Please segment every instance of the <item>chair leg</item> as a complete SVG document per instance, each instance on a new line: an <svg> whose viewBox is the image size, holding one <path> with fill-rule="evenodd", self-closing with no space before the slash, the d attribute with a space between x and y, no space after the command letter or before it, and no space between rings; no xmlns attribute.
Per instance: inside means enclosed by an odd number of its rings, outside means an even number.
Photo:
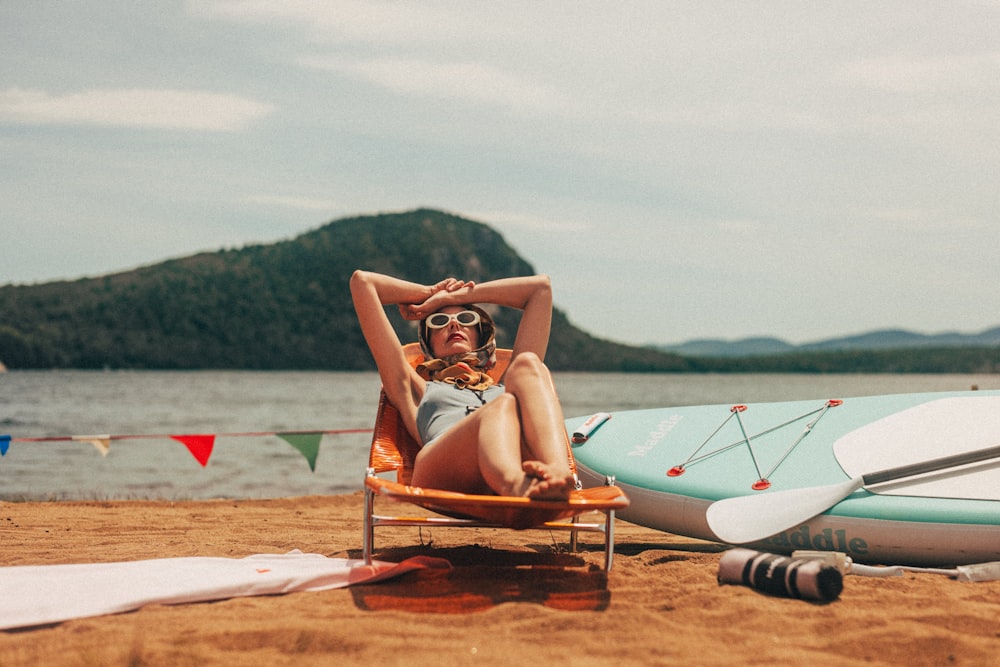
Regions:
<svg viewBox="0 0 1000 667"><path fill-rule="evenodd" d="M606 518L604 534L605 538L605 572L610 573L613 563L615 542L614 535L614 526L615 512L613 509L606 512ZM605 486L616 486L616 480L615 476L606 476L604 482Z"/></svg>
<svg viewBox="0 0 1000 667"><path fill-rule="evenodd" d="M371 565L374 546L374 522L373 518L374 504L374 492L366 487L365 490L363 532L363 557L365 565Z"/></svg>
<svg viewBox="0 0 1000 667"><path fill-rule="evenodd" d="M610 510L606 512L605 532L605 572L608 573L611 571L613 563L615 542L614 539L614 524L615 510Z"/></svg>

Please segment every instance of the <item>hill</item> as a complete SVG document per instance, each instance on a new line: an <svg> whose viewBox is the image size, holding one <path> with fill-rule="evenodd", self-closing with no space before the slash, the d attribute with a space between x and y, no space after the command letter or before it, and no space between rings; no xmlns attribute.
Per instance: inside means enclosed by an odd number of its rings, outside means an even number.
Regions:
<svg viewBox="0 0 1000 667"><path fill-rule="evenodd" d="M288 241L195 255L112 275L34 285L0 285L0 362L12 369L82 368L87 369L266 369L367 370L374 368L353 311L347 282L355 268L367 268L427 284L450 274L481 282L495 278L535 273L534 268L515 253L499 234L484 224L434 210L416 211L339 219ZM796 346L769 337L742 341L697 341L667 348L632 347L598 339L573 326L564 312L555 309L552 342L547 361L554 370L652 372L1000 372L1000 328L973 337L954 333L928 337L906 332L881 332ZM520 313L500 308L497 318L499 345L510 346ZM403 341L415 339L414 327L389 308L389 313Z"/></svg>
<svg viewBox="0 0 1000 667"><path fill-rule="evenodd" d="M33 285L0 286L0 358L9 368L278 369L362 370L375 368L355 318L348 287L349 276L359 267L429 284L451 274L479 282L496 278L536 273L532 266L519 257L498 233L483 224L433 210L348 218L332 222L288 241L201 254L107 276ZM601 341L574 327L558 309L553 320L553 341L547 361L554 370L686 371L687 363L677 355ZM509 346L520 315L502 308L497 317L499 344ZM415 340L414 327L389 309L402 340Z"/></svg>
<svg viewBox="0 0 1000 667"><path fill-rule="evenodd" d="M676 345L656 346L659 350L679 354L688 361L691 369L698 372L843 373L1000 373L1000 327L977 334L950 333L927 335L897 330L878 331L855 336L834 338L796 346L777 338L750 338L739 340L699 339Z"/></svg>
<svg viewBox="0 0 1000 667"><path fill-rule="evenodd" d="M744 357L802 352L834 352L864 350L898 350L918 348L960 348L1000 346L1000 326L974 334L951 332L929 335L895 329L877 331L851 336L833 338L797 345L775 338L750 338L734 340L710 339L696 339L673 345L655 345L656 349L691 357Z"/></svg>

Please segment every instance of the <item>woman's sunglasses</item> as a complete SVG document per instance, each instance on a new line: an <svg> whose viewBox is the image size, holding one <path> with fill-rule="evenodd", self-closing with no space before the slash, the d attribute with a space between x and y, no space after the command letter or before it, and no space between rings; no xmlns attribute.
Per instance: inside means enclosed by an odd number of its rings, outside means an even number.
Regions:
<svg viewBox="0 0 1000 667"><path fill-rule="evenodd" d="M431 329L441 329L449 325L453 320L464 326L474 326L479 324L481 320L480 316L477 312L469 310L464 310L457 313L452 314L440 312L427 317L425 321L426 326Z"/></svg>

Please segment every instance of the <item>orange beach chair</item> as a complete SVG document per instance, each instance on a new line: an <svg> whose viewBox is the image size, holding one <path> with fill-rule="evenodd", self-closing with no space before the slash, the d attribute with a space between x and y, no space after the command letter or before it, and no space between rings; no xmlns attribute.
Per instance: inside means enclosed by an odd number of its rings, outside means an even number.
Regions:
<svg viewBox="0 0 1000 667"><path fill-rule="evenodd" d="M374 545L374 529L383 526L484 527L492 528L566 530L571 532L570 548L577 551L577 532L604 532L605 570L611 570L614 550L613 524L615 511L628 506L629 500L622 490L614 486L613 478L606 479L606 486L574 490L566 501L543 501L520 497L467 494L409 486L414 461L420 446L407 430L397 410L381 391L365 483L364 524L364 560L371 564ZM444 516L412 517L375 515L375 496L416 505ZM510 361L511 349L497 349L497 366L489 373L496 379L500 378ZM409 362L415 366L423 360L418 343L410 343L403 348ZM585 523L579 521L579 515L595 511L605 514L603 523ZM571 471L577 473L568 437L566 442Z"/></svg>

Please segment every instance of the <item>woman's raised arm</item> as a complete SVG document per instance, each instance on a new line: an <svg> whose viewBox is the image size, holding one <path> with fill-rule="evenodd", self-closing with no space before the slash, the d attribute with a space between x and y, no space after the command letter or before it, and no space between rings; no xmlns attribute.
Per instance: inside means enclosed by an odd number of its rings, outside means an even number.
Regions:
<svg viewBox="0 0 1000 667"><path fill-rule="evenodd" d="M525 351L534 353L544 361L550 334L552 314L552 292L550 279L547 274L499 279L478 284L468 283L450 290L439 290L426 300L408 307L413 319L423 318L448 305L460 305L468 303L493 304L522 310L523 314L513 347L513 357Z"/></svg>
<svg viewBox="0 0 1000 667"><path fill-rule="evenodd" d="M407 362L401 347L401 343L384 310L385 306L398 305L405 318L414 319L411 305L425 302L437 293L445 293L465 287L468 283L451 278L445 279L434 285L422 285L379 273L358 270L351 276L350 287L355 308L363 334L375 360L384 388L391 401L399 408L403 399L415 400L412 392L414 381L422 382Z"/></svg>

